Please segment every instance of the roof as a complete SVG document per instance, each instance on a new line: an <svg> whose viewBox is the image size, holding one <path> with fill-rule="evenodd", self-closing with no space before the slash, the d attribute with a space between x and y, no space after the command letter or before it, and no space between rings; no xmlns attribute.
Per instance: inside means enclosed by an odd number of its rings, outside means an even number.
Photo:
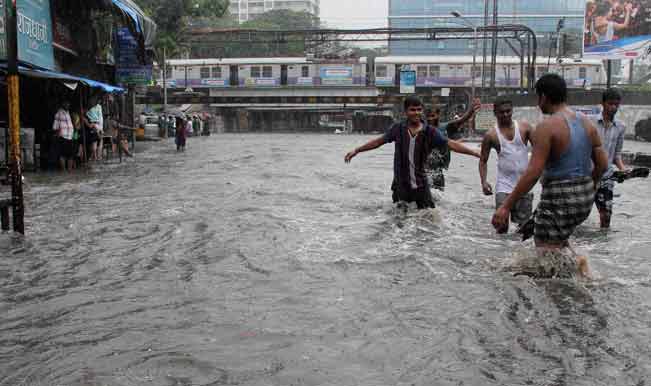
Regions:
<svg viewBox="0 0 651 386"><path fill-rule="evenodd" d="M376 57L375 64L428 64L432 63L439 64L466 64L472 62L472 56L441 56L396 56ZM588 65L602 65L601 60L587 59L577 59L563 58L563 64L577 64L582 63ZM520 58L516 56L497 56L497 63L504 64L520 64ZM538 65L546 65L548 61L548 56L538 56L536 61ZM477 56L476 61L477 65L481 65L483 60L482 56ZM556 59L552 58L550 65L556 65ZM526 57L525 64L526 66Z"/></svg>
<svg viewBox="0 0 651 386"><path fill-rule="evenodd" d="M305 57L268 57L266 58L230 58L190 59L171 59L167 60L168 65L176 66L185 65L193 66L210 65L250 64L329 64L333 65L338 64L350 64L352 59L308 59ZM361 57L353 60L364 65L367 61L367 57Z"/></svg>

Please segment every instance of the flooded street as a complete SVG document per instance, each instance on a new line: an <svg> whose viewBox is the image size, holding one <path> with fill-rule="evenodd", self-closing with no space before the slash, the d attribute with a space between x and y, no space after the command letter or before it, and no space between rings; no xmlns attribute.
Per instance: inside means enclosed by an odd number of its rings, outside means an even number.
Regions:
<svg viewBox="0 0 651 386"><path fill-rule="evenodd" d="M343 155L372 137L298 134L225 134L189 139L186 154L175 153L172 140L151 144L133 162L100 164L86 173L28 175L25 188L27 238L0 233L0 386L255 385L422 385L464 385L651 386L651 181L636 179L617 185L611 233L599 231L596 209L576 233L576 250L587 253L597 279L593 282L537 281L503 272L513 259L530 251L533 242L521 243L515 235L497 236L490 224L495 198L482 196L476 159L453 154L446 187L436 210L398 214L391 203L393 144L359 156L346 166ZM651 144L625 142L626 150L651 152ZM489 167L489 179L494 182L495 166Z"/></svg>

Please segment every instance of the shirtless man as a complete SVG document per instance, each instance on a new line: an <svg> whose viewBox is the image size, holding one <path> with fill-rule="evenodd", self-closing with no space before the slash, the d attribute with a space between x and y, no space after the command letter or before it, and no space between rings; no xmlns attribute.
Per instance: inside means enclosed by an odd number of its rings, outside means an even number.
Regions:
<svg viewBox="0 0 651 386"><path fill-rule="evenodd" d="M504 97L494 101L494 113L497 119L497 125L484 136L481 147L481 154L479 166L479 172L483 194L488 195L493 195L493 188L487 181L487 165L491 150L495 149L498 155L497 176L495 190L495 199L496 209L499 208L513 190L516 184L528 165L528 145L531 141L533 129L528 123L512 120L513 109L512 102ZM527 193L515 203L510 215L513 222L521 225L530 218L532 210L533 193ZM508 231L508 222L506 228L499 230L504 232Z"/></svg>
<svg viewBox="0 0 651 386"><path fill-rule="evenodd" d="M534 240L538 252L535 266L527 274L542 278L559 277L573 277L577 272L585 277L589 275L587 260L584 256L569 255L565 253L564 248L572 251L569 240L576 227L585 221L593 206L595 189L607 167L607 158L597 129L588 118L570 109L567 103L567 87L564 79L555 74L545 74L537 82L535 88L538 99L538 105L544 114L550 114L535 129L532 136L533 152L527 168L512 192L497 210L493 217L492 224L498 230L503 230L508 224L510 213L517 201L530 191L541 176L543 189L540 202L534 215Z"/></svg>

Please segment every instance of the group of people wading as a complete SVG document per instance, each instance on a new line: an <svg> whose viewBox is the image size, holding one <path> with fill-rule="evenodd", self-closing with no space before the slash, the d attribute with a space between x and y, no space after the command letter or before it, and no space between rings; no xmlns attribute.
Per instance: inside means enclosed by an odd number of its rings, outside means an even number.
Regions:
<svg viewBox="0 0 651 386"><path fill-rule="evenodd" d="M612 211L614 167L625 170L621 157L625 128L623 124L615 119L622 97L620 92L614 89L605 90L602 97L603 110L599 119L593 120L567 106L567 87L563 78L555 74L544 74L535 85L539 108L546 116L535 128L526 122L512 120L513 106L511 100L500 98L494 102L494 112L497 119L496 127L485 135L479 152L447 137L447 131L457 128L470 119L481 107L479 100L474 100L471 108L460 119L447 123L439 123L439 110L426 111L427 120L423 120L423 104L417 97L409 96L404 100L405 120L394 125L382 136L372 140L346 154L346 164L359 153L375 149L387 143L395 143L393 188L393 201L397 203L415 202L418 208L432 208L436 206L429 187L442 189L444 185L442 170L450 160L446 150L479 157L479 172L482 190L485 195L495 195L496 210L491 222L499 234L508 232L510 220L520 225L519 232L532 232L537 249L537 265L523 273L537 277L571 277L575 275L590 276L586 257L576 254L568 242L576 227L586 220L594 204L599 209L601 228L609 228ZM492 148L498 153L496 184L494 188L487 182L487 164ZM531 190L542 177L542 193L536 210L532 211L533 194ZM533 149L529 158L529 145Z"/></svg>

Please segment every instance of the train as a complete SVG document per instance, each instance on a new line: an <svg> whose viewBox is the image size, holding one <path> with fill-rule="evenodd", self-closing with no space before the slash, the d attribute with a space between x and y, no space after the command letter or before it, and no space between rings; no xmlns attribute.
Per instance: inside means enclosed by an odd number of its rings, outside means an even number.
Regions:
<svg viewBox="0 0 651 386"><path fill-rule="evenodd" d="M401 71L415 71L417 88L469 88L474 83L478 88L484 79L485 86L489 84L492 71L490 63L483 67L480 58L474 58L476 62L473 68L473 56L384 56L371 59L365 57L342 59L322 59L307 57L245 58L201 59L173 59L167 61L166 81L168 88L226 88L313 87L375 87L385 89L399 86ZM604 85L606 81L606 73L600 60L538 57L535 66L536 78L545 73L552 72L564 76L569 88L582 88ZM499 56L496 61L495 82L496 87L505 89L527 87L526 77L522 80L522 73L526 74L526 63L522 65L519 57ZM162 70L155 63L153 72L156 85L163 86Z"/></svg>

